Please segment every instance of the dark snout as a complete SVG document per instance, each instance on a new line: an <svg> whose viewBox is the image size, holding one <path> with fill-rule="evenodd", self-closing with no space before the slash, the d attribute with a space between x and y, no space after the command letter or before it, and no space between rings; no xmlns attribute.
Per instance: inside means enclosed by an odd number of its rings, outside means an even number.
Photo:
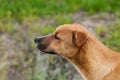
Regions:
<svg viewBox="0 0 120 80"><path fill-rule="evenodd" d="M41 38L35 38L34 41L36 43L38 43L42 41L43 40L42 36Z"/></svg>
<svg viewBox="0 0 120 80"><path fill-rule="evenodd" d="M48 35L46 36L38 37L34 39L34 41L38 49L43 52L51 54L56 54L53 49L50 48L49 50L48 47L50 45L51 41L52 40L50 35Z"/></svg>
<svg viewBox="0 0 120 80"><path fill-rule="evenodd" d="M46 49L47 46L46 45L43 41L45 38L46 37L38 37L34 39L34 41L37 45L37 48L42 51L42 50Z"/></svg>
<svg viewBox="0 0 120 80"><path fill-rule="evenodd" d="M36 43L40 42L39 41L39 38L35 38L34 41Z"/></svg>

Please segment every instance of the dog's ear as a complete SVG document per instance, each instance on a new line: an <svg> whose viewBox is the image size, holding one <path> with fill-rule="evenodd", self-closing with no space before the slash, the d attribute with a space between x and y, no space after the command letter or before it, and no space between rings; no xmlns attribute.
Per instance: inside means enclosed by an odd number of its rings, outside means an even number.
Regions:
<svg viewBox="0 0 120 80"><path fill-rule="evenodd" d="M73 42L75 45L80 47L81 46L87 41L87 35L85 33L78 31L73 31Z"/></svg>

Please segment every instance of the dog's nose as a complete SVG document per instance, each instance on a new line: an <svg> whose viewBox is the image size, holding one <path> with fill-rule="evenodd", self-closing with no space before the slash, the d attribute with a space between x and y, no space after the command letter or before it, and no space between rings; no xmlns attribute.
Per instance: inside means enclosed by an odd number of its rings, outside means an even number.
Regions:
<svg viewBox="0 0 120 80"><path fill-rule="evenodd" d="M38 43L40 39L39 38L35 38L34 41L36 43Z"/></svg>

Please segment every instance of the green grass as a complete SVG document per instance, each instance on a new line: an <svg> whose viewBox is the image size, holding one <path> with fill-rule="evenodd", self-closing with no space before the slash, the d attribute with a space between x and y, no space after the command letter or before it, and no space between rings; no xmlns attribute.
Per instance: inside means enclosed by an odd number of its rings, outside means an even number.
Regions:
<svg viewBox="0 0 120 80"><path fill-rule="evenodd" d="M42 32L40 33L45 35L46 34L52 33L55 29L55 27L47 26L46 27L42 27L40 31Z"/></svg>
<svg viewBox="0 0 120 80"><path fill-rule="evenodd" d="M87 10L91 12L103 11L107 11L114 12L116 10L118 10L118 8L120 5L120 1L119 0L113 1L115 0L82 0L82 1L81 5L83 6L81 6L83 10Z"/></svg>
<svg viewBox="0 0 120 80"><path fill-rule="evenodd" d="M66 24L73 22L72 21L70 17L65 15L56 15L55 17L57 25Z"/></svg>
<svg viewBox="0 0 120 80"><path fill-rule="evenodd" d="M102 27L97 27L96 30L97 34L98 32L98 36L100 36L100 38L104 44L108 46L110 48L117 51L120 51L120 44L119 46L120 42L120 25L119 21L114 24L108 26L110 27L104 27L106 28Z"/></svg>
<svg viewBox="0 0 120 80"><path fill-rule="evenodd" d="M59 68L55 70L54 71L50 77L49 76L49 80L66 80L66 74L65 73L61 73L60 69ZM38 73L36 73L28 78L28 80L46 80L45 75L46 73L42 71ZM48 79L47 78L47 80L48 80Z"/></svg>
<svg viewBox="0 0 120 80"><path fill-rule="evenodd" d="M117 11L120 10L120 1L118 0L62 0L64 1L58 0L33 0L35 1L31 0L0 0L0 17L2 18L6 17L9 18L13 17L17 19L22 19L22 17L26 16L30 16L34 15L39 16L45 16L46 14L48 15L65 14L71 12L82 10L84 10L88 12L93 12L104 11L108 11L113 12L117 10Z"/></svg>
<svg viewBox="0 0 120 80"><path fill-rule="evenodd" d="M0 28L0 32L2 32L5 33L3 32L13 33L17 31L18 27L19 26L12 25L12 23L11 22L4 24L5 23L1 23Z"/></svg>

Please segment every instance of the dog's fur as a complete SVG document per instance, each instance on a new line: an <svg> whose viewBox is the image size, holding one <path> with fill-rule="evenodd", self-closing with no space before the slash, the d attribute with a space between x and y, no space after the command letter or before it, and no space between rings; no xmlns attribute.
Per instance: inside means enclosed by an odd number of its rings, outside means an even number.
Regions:
<svg viewBox="0 0 120 80"><path fill-rule="evenodd" d="M82 25L78 24L66 24L58 27L55 32L49 35L34 39L37 44L38 49L43 52L54 54L56 54L60 55L64 57L77 68L77 69L83 77L86 80L120 80L120 53L113 51L108 48L104 45L97 39L88 32Z"/></svg>

